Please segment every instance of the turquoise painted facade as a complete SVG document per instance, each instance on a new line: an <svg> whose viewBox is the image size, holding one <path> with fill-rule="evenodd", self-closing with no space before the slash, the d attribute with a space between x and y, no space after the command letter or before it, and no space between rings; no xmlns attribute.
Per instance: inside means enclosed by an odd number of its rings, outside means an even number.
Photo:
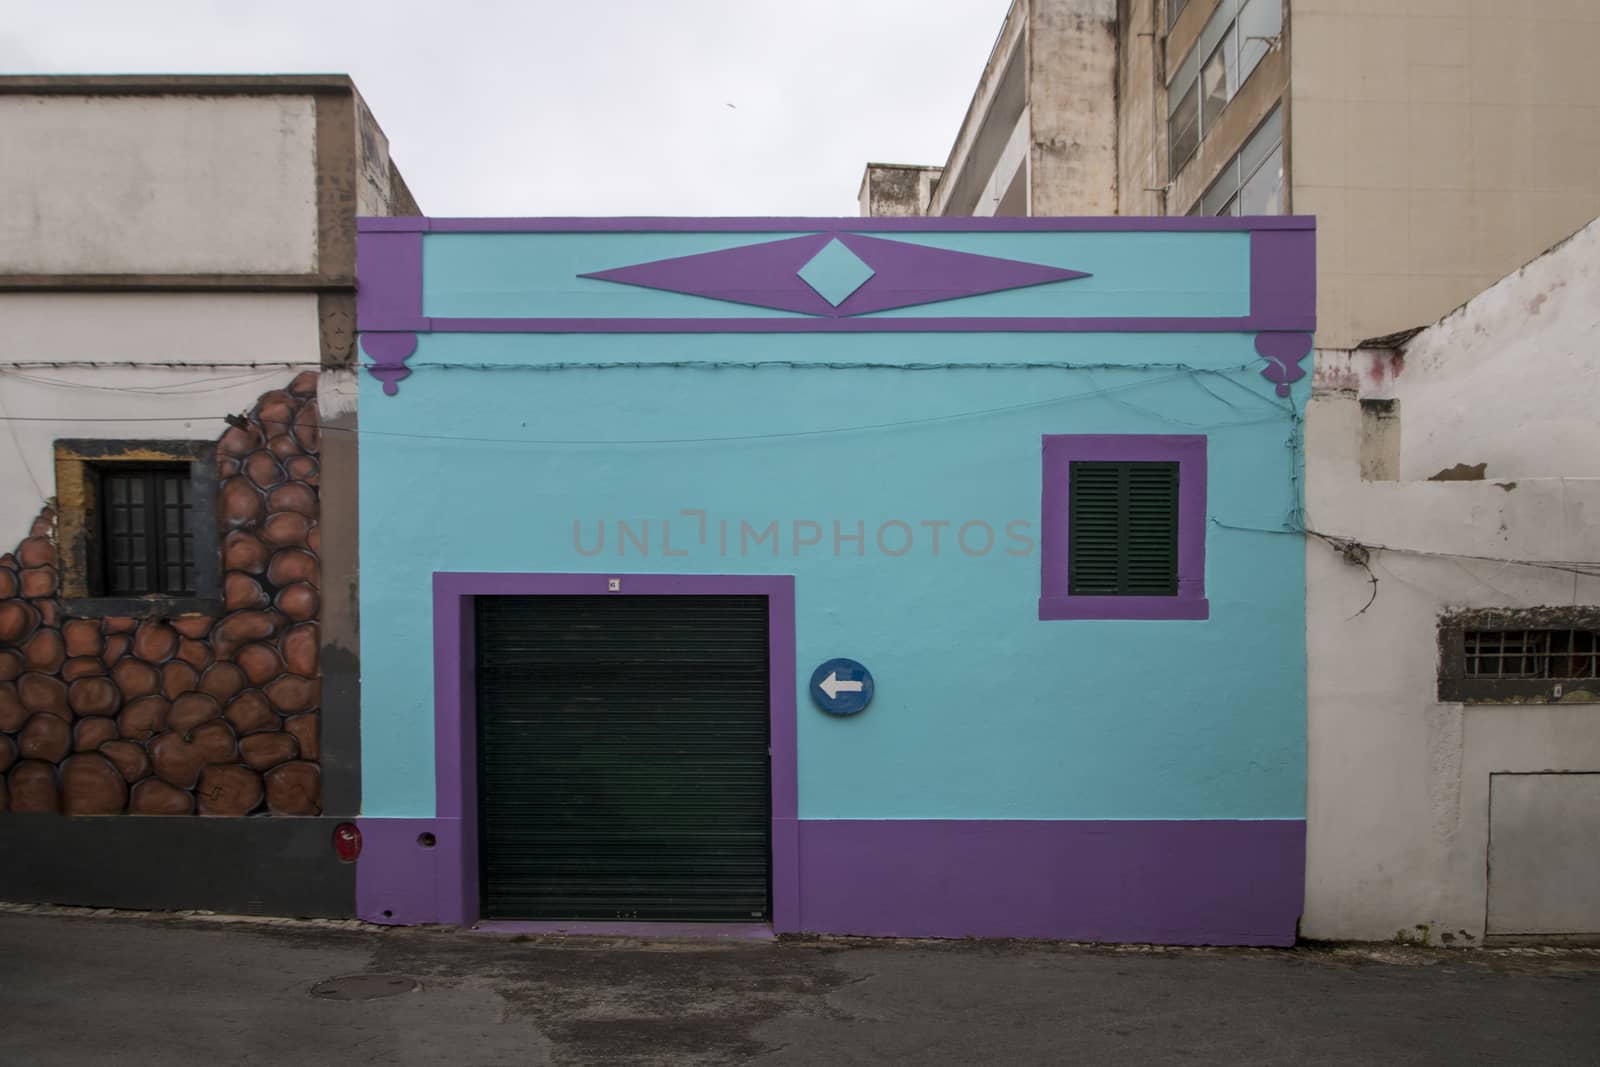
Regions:
<svg viewBox="0 0 1600 1067"><path fill-rule="evenodd" d="M1276 821L1299 827L1305 807L1304 561L1299 519L1299 416L1310 382L1294 364L1262 358L1261 335L1302 336L1310 322L1267 305L1284 279L1265 279L1261 241L1309 237L1309 223L1268 231L1187 228L1176 219L1171 230L1039 229L876 233L897 242L1082 271L1090 276L825 321L828 333L803 330L815 316L583 277L584 273L803 236L819 229L540 232L536 222L510 232L370 232L363 246L363 339L371 359L374 335L416 335L396 391L364 374L360 391L363 820L423 825L437 810L434 578L440 572L559 574L630 575L784 575L794 577L797 821L804 827L834 821L1100 822ZM1205 437L1204 619L1040 619L1043 437L1075 434ZM871 708L848 720L820 714L803 688L813 666L839 655L866 662L878 682ZM373 265L421 246L419 284L397 303L381 304ZM887 318L928 324L912 333L849 328ZM682 320L744 323L744 332L684 332ZM680 319L673 332L635 330L636 319ZM761 322L800 322L797 332L764 332ZM549 319L585 320L567 333Z"/></svg>

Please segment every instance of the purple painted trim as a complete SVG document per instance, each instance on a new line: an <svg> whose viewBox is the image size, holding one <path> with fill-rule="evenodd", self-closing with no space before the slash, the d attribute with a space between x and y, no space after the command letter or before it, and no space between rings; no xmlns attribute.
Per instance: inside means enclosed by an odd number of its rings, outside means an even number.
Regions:
<svg viewBox="0 0 1600 1067"><path fill-rule="evenodd" d="M1261 371L1262 376L1276 384L1276 391L1279 396L1286 397L1291 393L1291 384L1306 377L1306 370L1299 364L1312 352L1313 338L1309 333L1280 333L1259 333L1254 342L1257 352L1269 362Z"/></svg>
<svg viewBox="0 0 1600 1067"><path fill-rule="evenodd" d="M794 578L786 575L677 575L436 572L433 577L436 813L439 819L457 823L460 843L454 872L441 872L439 906L432 921L471 926L478 918L477 812L473 597L499 595L608 595L608 578L621 577L622 595L766 595L769 607L770 707L773 930L793 931L798 920L798 765L796 711ZM403 887L380 885L384 871L378 868L369 885L374 893L381 889L404 893Z"/></svg>
<svg viewBox="0 0 1600 1067"><path fill-rule="evenodd" d="M1040 619L1138 619L1142 620L1205 619L1210 615L1204 587L1206 522L1206 437L1202 435L1044 435L1042 439L1041 572ZM1178 462L1179 471L1178 591L1175 597L1136 596L1116 597L1070 595L1068 574L1069 538L1070 464L1075 461Z"/></svg>
<svg viewBox="0 0 1600 1067"><path fill-rule="evenodd" d="M1241 317L1163 317L1001 318L997 317L807 318L429 318L425 329L443 333L531 333L554 334L604 333L628 334L645 333L865 333L1114 332L1153 332L1157 333L1301 331L1313 329L1315 323L1300 317L1284 318L1271 315L1253 315Z"/></svg>
<svg viewBox="0 0 1600 1067"><path fill-rule="evenodd" d="M1212 232L1312 230L1316 224L1313 216L1192 217L1186 216L1012 217L962 217L865 218L849 217L615 217L475 218L362 217L357 220L358 231L388 232L489 233L522 232L626 232L1061 232Z"/></svg>
<svg viewBox="0 0 1600 1067"><path fill-rule="evenodd" d="M1303 820L1090 820L1081 821L809 820L801 822L801 930L816 933L924 937L1013 937L1192 945L1293 945L1304 894L1305 824Z"/></svg>
<svg viewBox="0 0 1600 1067"><path fill-rule="evenodd" d="M1315 232L1311 227L1293 229L1252 232L1250 240L1250 307L1253 315L1269 313L1288 319L1303 319L1308 325L1282 328L1315 331L1316 283Z"/></svg>
<svg viewBox="0 0 1600 1067"><path fill-rule="evenodd" d="M357 320L362 329L407 329L412 327L391 324L422 318L423 282L422 234L409 232L364 232L357 235Z"/></svg>
<svg viewBox="0 0 1600 1067"><path fill-rule="evenodd" d="M361 347L374 360L366 366L369 374L383 383L383 393L392 396L397 393L399 382L410 376L412 371L404 365L419 345L416 333L361 333L360 338Z"/></svg>
<svg viewBox="0 0 1600 1067"><path fill-rule="evenodd" d="M467 843L459 818L365 818L356 819L362 838L362 853L356 864L356 915L364 921L385 925L412 925L450 921L444 917L462 914L467 908L461 871L465 862L463 850ZM435 844L429 849L418 841L423 832L434 835Z"/></svg>
<svg viewBox="0 0 1600 1067"><path fill-rule="evenodd" d="M538 922L493 920L479 922L470 929L476 933L506 935L589 936L759 941L772 941L775 936L771 926L763 924L698 923L592 922Z"/></svg>
<svg viewBox="0 0 1600 1067"><path fill-rule="evenodd" d="M861 235L823 233L783 239L658 260L578 275L587 278L833 319L1028 287L1089 276L1084 272ZM835 239L875 272L836 307L811 287L800 274L808 262Z"/></svg>

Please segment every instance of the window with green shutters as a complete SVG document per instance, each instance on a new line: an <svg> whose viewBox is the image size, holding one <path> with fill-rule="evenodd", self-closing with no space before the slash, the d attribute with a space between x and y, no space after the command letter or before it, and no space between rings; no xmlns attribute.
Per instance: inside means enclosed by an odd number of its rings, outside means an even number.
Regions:
<svg viewBox="0 0 1600 1067"><path fill-rule="evenodd" d="M1207 517L1207 440L1203 435L1043 434L1039 618L1043 620L1104 619L1135 620L1201 620L1209 618L1205 569Z"/></svg>
<svg viewBox="0 0 1600 1067"><path fill-rule="evenodd" d="M1074 596L1176 596L1178 591L1178 528L1179 464L1175 462L1088 462L1070 463L1068 593Z"/></svg>

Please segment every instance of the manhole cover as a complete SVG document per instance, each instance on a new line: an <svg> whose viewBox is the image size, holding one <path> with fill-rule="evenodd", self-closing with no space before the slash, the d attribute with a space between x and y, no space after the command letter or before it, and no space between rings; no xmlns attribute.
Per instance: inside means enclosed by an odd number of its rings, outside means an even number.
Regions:
<svg viewBox="0 0 1600 1067"><path fill-rule="evenodd" d="M350 1001L364 1001L402 994L417 989L419 984L416 980L402 975L360 974L332 978L318 983L311 988L311 995L323 999Z"/></svg>

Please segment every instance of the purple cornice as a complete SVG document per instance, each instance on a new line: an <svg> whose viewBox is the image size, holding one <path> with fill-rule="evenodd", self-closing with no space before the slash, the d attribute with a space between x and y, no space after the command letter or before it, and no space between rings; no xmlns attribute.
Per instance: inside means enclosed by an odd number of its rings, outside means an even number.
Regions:
<svg viewBox="0 0 1600 1067"><path fill-rule="evenodd" d="M780 318L428 318L421 330L444 333L797 333L882 332L886 333L1125 332L1155 333L1297 331L1313 329L1313 320L1254 315L1223 317L1044 317L1022 318L972 317Z"/></svg>
<svg viewBox="0 0 1600 1067"><path fill-rule="evenodd" d="M709 218L663 217L479 218L367 217L357 219L359 232L511 233L780 232L1192 232L1313 231L1313 216L1194 217L1184 216L1105 216L1101 217L924 217L896 218L812 217L713 217Z"/></svg>

